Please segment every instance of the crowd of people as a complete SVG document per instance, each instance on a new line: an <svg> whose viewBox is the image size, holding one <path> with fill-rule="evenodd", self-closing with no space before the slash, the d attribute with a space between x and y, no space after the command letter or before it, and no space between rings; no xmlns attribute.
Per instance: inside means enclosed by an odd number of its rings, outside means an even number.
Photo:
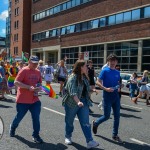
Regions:
<svg viewBox="0 0 150 150"><path fill-rule="evenodd" d="M121 88L123 87L122 82L120 75L120 68L117 67L118 59L115 54L110 54L107 58L107 63L103 67L95 83L96 74L91 60L87 62L81 59L77 60L73 67L71 75L69 76L65 65L65 61L62 60L56 64L57 69L55 74L50 61L51 60L47 61L47 65L44 65L42 60L39 60L37 56L30 56L28 63L18 62L20 63L12 62L11 66L8 62L1 62L0 67L0 84L1 95L0 100L5 99L4 94L12 93L11 87L8 86L9 77L14 77L15 94L17 94L16 101L16 109L17 113L13 120L11 124L9 133L11 137L14 137L16 129L23 118L28 111L30 111L33 122L33 134L32 132L33 141L37 143L43 143L43 141L39 134L40 132L40 121L41 103L38 97L38 94L34 94L41 90L37 84L42 84L42 79L45 80L46 84L50 84L55 76L60 84L60 89L59 94L62 98L62 105L64 106L65 114L65 143L69 145L72 144L72 139L71 139L74 128L73 122L77 114L86 141L88 149L96 147L100 144L94 140L92 136L92 132L97 135L98 126L102 123L110 118L111 110L112 108L113 112L114 118L112 134L112 138L114 141L122 143L122 139L118 136L120 117L120 110ZM137 82L137 74L133 73L132 77L130 79L130 97L132 101L136 104L138 99L142 94L143 92L147 94L146 103L149 106L149 95L146 86L148 82L148 71L144 71L141 83ZM103 116L92 122L92 128L89 120L90 107L93 105L93 101L91 98L91 94L94 92L99 93L97 89L95 88L95 84L97 84L103 91L102 101L101 105L103 112ZM139 87L139 95L136 97L134 97L135 90L137 90L137 84ZM65 89L65 92L62 91Z"/></svg>

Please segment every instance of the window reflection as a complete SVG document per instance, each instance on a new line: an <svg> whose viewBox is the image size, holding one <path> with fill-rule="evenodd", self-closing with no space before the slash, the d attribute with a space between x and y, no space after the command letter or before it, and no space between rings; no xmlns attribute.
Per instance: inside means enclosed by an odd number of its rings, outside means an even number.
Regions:
<svg viewBox="0 0 150 150"><path fill-rule="evenodd" d="M116 24L122 23L123 21L123 13L119 13L121 14L117 14L116 17Z"/></svg>
<svg viewBox="0 0 150 150"><path fill-rule="evenodd" d="M109 16L108 19L108 25L114 25L115 23L115 15L111 16Z"/></svg>
<svg viewBox="0 0 150 150"><path fill-rule="evenodd" d="M125 12L124 15L124 22L128 22L131 21L131 11L127 12Z"/></svg>
<svg viewBox="0 0 150 150"><path fill-rule="evenodd" d="M144 10L144 16L145 18L150 17L150 7L146 7Z"/></svg>
<svg viewBox="0 0 150 150"><path fill-rule="evenodd" d="M132 20L136 20L140 19L140 9L135 9L137 10L133 10L132 13Z"/></svg>
<svg viewBox="0 0 150 150"><path fill-rule="evenodd" d="M106 24L106 18L101 18L100 21L100 27L104 27Z"/></svg>

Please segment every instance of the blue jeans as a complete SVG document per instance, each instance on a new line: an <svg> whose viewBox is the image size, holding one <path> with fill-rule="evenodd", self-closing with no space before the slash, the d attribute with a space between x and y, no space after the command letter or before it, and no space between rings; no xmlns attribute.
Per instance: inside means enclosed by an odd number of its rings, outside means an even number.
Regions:
<svg viewBox="0 0 150 150"><path fill-rule="evenodd" d="M66 103L65 106L65 125L66 123L65 130L65 136L66 138L70 138L72 137L72 133L74 129L73 123L76 115L77 115L81 126L83 132L86 139L87 144L88 142L93 140L91 130L91 126L89 122L89 106L87 104L85 99L81 99L81 103L82 101L84 105L85 106L81 107L76 106L75 108L70 108Z"/></svg>
<svg viewBox="0 0 150 150"><path fill-rule="evenodd" d="M39 101L36 102L32 104L28 104L18 103L16 105L17 114L14 119L11 125L11 129L16 129L23 118L28 111L29 110L31 114L32 118L33 128L33 132L32 136L35 137L37 137L39 135L40 127L40 118L41 106L41 102Z"/></svg>
<svg viewBox="0 0 150 150"><path fill-rule="evenodd" d="M104 115L99 118L96 120L94 125L97 126L98 126L103 122L109 119L110 118L111 108L112 107L114 115L113 130L112 135L115 136L118 134L118 131L120 119L120 101L119 94L116 92L111 93L105 92L104 93L103 97L104 101L103 100L104 104Z"/></svg>

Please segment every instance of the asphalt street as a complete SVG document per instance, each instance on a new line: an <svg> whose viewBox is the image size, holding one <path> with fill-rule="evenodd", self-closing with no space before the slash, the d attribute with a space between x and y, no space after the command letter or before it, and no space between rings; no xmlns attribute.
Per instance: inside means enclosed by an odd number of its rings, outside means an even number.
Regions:
<svg viewBox="0 0 150 150"><path fill-rule="evenodd" d="M41 129L40 136L43 138L44 142L43 144L35 144L32 140L32 122L31 117L29 111L26 115L22 121L17 129L16 134L13 138L9 137L9 127L12 120L16 114L15 103L15 99L16 95L7 95L8 100L0 101L0 115L3 119L4 123L4 134L0 142L0 150L67 150L65 149L72 150L86 150L86 143L77 117L74 123L74 127L75 127L72 139L74 144L70 146L64 144L64 109L61 104L62 98L60 97L56 100L50 98L44 93L40 93L40 99L42 103L41 118ZM145 99L140 99L137 106L130 101L128 96L123 95L121 101L123 109L121 109L121 113L119 134L120 138L125 142L123 144L119 144L114 142L111 138L112 129L113 121L113 115L111 115L110 119L99 126L97 135L93 135L94 140L98 141L101 145L97 148L94 149L97 150L150 150L150 107L146 106ZM94 119L96 119L104 113L97 107L102 98L102 90L98 95L92 94L92 100L94 101L92 109L94 113L90 115L90 123ZM52 83L52 86L57 93L59 93L59 84L55 83Z"/></svg>

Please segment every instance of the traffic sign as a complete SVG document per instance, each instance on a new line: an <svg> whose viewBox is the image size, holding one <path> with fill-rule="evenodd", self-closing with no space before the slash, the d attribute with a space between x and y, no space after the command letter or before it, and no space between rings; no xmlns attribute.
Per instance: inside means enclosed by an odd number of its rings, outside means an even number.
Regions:
<svg viewBox="0 0 150 150"><path fill-rule="evenodd" d="M84 60L89 60L89 52L87 51L85 52L84 53Z"/></svg>

